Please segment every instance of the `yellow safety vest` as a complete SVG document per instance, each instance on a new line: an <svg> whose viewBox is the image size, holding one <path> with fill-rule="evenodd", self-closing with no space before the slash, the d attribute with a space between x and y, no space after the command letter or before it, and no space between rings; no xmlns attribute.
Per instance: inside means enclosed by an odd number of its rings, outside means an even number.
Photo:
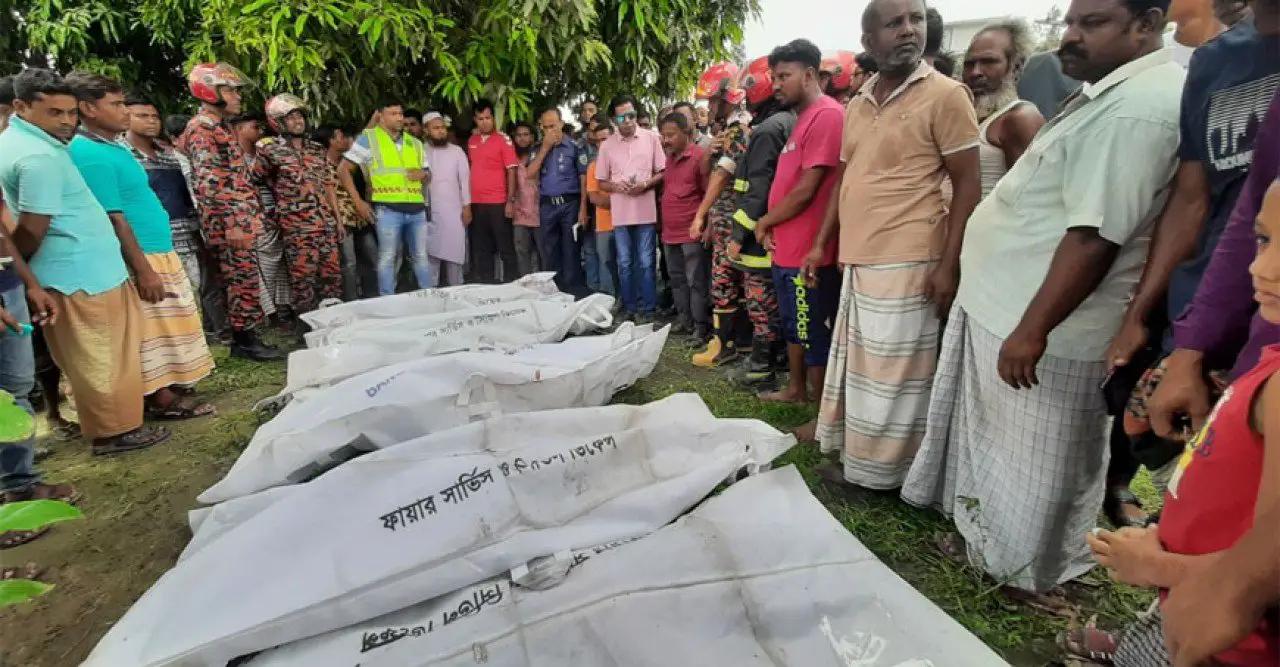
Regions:
<svg viewBox="0 0 1280 667"><path fill-rule="evenodd" d="M425 204L422 183L409 180L407 174L408 170L422 167L425 148L419 140L407 134L402 135L402 144L399 148L389 134L380 127L375 127L363 133L369 143L372 159L369 170L373 203Z"/></svg>

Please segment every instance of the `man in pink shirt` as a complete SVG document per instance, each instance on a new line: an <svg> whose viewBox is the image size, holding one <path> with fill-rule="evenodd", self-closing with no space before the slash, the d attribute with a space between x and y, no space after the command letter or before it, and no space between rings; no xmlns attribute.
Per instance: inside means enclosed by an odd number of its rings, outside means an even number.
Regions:
<svg viewBox="0 0 1280 667"><path fill-rule="evenodd" d="M636 102L627 95L614 100L611 108L618 131L603 143L597 160L596 175L602 190L609 193L617 247L620 285L623 308L631 319L651 320L656 312L657 290L655 273L657 204L654 188L662 182L666 159L659 134L638 126Z"/></svg>
<svg viewBox="0 0 1280 667"><path fill-rule="evenodd" d="M517 185L517 171L518 161L512 140L505 134L496 130L493 104L487 100L479 100L474 107L475 132L468 141L467 150L471 165L472 221L468 229L475 283L499 283L495 269L495 254L501 258L503 280L513 280L519 276L512 221L518 196Z"/></svg>
<svg viewBox="0 0 1280 667"><path fill-rule="evenodd" d="M814 43L801 39L776 48L769 58L776 98L798 114L794 129L780 156L770 191L768 212L758 220L754 234L772 252L774 284L777 289L790 368L790 385L784 390L762 396L765 401L803 403L810 402L809 387L821 394L833 325L838 308L841 279L836 267L836 240L814 248L830 196L838 180L844 113L839 103L824 94L817 76L822 54Z"/></svg>

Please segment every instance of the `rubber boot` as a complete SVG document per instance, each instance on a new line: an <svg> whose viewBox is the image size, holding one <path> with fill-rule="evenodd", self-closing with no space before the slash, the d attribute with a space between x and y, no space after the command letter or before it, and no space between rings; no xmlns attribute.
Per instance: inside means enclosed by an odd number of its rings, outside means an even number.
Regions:
<svg viewBox="0 0 1280 667"><path fill-rule="evenodd" d="M756 340L753 346L752 352L747 362L744 378L749 385L774 384L777 378L775 363L776 359L775 352L779 344L778 342L768 342Z"/></svg>
<svg viewBox="0 0 1280 667"><path fill-rule="evenodd" d="M744 308L737 311L735 319L735 346L739 355L747 355L752 352L754 340L753 331L753 324L748 313Z"/></svg>
<svg viewBox="0 0 1280 667"><path fill-rule="evenodd" d="M737 359L739 355L733 338L736 309L718 311L713 312L713 325L715 329L713 336L704 351L694 356L692 360L693 365L704 368L714 368Z"/></svg>
<svg viewBox="0 0 1280 667"><path fill-rule="evenodd" d="M230 352L233 357L243 358L258 362L277 361L286 358L285 353L264 343L253 330L233 331L233 341Z"/></svg>

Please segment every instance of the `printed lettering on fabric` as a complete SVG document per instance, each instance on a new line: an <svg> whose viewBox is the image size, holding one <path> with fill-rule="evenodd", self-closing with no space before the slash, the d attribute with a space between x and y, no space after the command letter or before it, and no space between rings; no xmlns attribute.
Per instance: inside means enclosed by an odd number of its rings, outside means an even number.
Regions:
<svg viewBox="0 0 1280 667"><path fill-rule="evenodd" d="M610 447L614 450L619 449L614 436L606 436L605 438L597 439L590 443L577 446L563 453L557 454L547 458L526 460L522 457L517 457L508 462L499 463L499 468L505 477L510 477L514 473L520 475L530 472L538 472L541 468L578 460L589 460L604 453L606 447Z"/></svg>
<svg viewBox="0 0 1280 667"><path fill-rule="evenodd" d="M437 513L435 499L438 494L442 502L457 505L467 501L471 494L479 492L485 485L494 482L492 469L487 469L482 472L476 467L471 472L460 474L455 483L437 492L391 511L378 517L384 529L395 531L398 526L406 526Z"/></svg>
<svg viewBox="0 0 1280 667"><path fill-rule="evenodd" d="M1280 85L1280 72L1242 85L1217 91L1210 96L1204 129L1207 157L1215 171L1247 170L1252 163L1253 141L1276 90Z"/></svg>
<svg viewBox="0 0 1280 667"><path fill-rule="evenodd" d="M361 637L361 654L389 645L407 637L418 638L428 635L438 627L444 627L461 619L474 616L487 607L499 605L510 592L509 585L502 582L496 582L490 585L473 590L471 597L463 599L454 610L442 610L439 625L432 619L428 620L426 625L418 625L411 627L387 628L381 631L367 631Z"/></svg>
<svg viewBox="0 0 1280 667"><path fill-rule="evenodd" d="M795 286L795 296L797 319L797 337L808 348L810 313L807 292L807 286L803 274L798 274L792 279Z"/></svg>

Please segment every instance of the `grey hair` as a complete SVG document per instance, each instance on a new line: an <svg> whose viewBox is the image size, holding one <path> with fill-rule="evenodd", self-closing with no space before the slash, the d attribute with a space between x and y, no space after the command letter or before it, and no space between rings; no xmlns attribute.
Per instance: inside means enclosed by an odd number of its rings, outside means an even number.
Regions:
<svg viewBox="0 0 1280 667"><path fill-rule="evenodd" d="M978 34L997 30L1006 32L1010 38L1010 47L1006 55L1011 67L1019 67L1025 64L1035 50L1036 43L1032 28L1028 22L1020 18L1010 17L986 25Z"/></svg>

